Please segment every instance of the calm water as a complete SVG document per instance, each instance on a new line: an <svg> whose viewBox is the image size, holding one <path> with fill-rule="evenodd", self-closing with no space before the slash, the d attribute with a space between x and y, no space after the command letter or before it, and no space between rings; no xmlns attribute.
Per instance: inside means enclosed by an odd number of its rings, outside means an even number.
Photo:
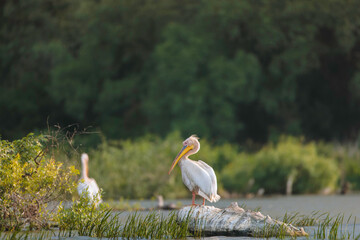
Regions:
<svg viewBox="0 0 360 240"><path fill-rule="evenodd" d="M246 199L220 199L220 201L216 203L212 203L206 202L206 205L214 206L220 208L224 208L229 206L231 202L237 202L239 206L244 205L246 209L253 209L260 208L260 212L273 218L282 218L287 213L298 212L302 214L309 215L314 211L325 212L329 212L331 215L344 214L346 218L350 216L353 216L360 220L360 194L354 195L340 195L320 196L316 195L300 196L282 196ZM157 206L157 202L155 201L144 200L146 201L130 201L131 204L140 203L142 207L148 208ZM191 205L191 199L185 199L181 200L165 200L165 204L172 203L186 205ZM199 198L196 202L197 204L201 204L202 200Z"/></svg>

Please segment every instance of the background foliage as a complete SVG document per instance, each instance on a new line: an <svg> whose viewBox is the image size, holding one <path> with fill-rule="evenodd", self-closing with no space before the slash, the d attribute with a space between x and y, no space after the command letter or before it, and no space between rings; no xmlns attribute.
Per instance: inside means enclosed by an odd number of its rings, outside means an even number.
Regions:
<svg viewBox="0 0 360 240"><path fill-rule="evenodd" d="M100 1L60 0L20 0L16 1L3 1L0 5L0 123L2 138L9 139L23 136L28 132L45 128L47 116L50 123L72 124L79 123L84 127L93 126L99 129L110 139L134 138L151 132L163 136L174 130L179 130L186 135L194 132L217 142L229 141L242 143L249 139L262 143L275 139L282 134L302 135L310 139L324 139L355 140L358 136L360 115L359 100L360 80L359 62L360 36L358 30L360 19L358 12L360 2L355 0L281 1L177 1L173 0L147 1L140 0L130 1L104 0Z"/></svg>

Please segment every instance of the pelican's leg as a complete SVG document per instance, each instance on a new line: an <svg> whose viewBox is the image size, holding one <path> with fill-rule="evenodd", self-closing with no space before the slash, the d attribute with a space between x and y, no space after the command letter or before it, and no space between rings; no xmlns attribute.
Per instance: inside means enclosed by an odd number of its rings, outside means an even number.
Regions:
<svg viewBox="0 0 360 240"><path fill-rule="evenodd" d="M195 202L195 193L193 190L192 195L192 204L193 206L196 205Z"/></svg>
<svg viewBox="0 0 360 240"><path fill-rule="evenodd" d="M205 198L203 198L203 204L201 205L205 206Z"/></svg>

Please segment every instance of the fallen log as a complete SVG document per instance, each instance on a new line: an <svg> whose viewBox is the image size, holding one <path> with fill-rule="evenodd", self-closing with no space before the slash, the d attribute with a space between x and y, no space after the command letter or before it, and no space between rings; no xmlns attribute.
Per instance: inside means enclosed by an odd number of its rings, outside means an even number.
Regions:
<svg viewBox="0 0 360 240"><path fill-rule="evenodd" d="M264 216L262 213L244 209L239 207L237 203L233 202L230 206L224 209L216 208L212 206L187 206L179 210L177 214L177 221L181 222L188 221L188 227L191 232L201 232L201 235L208 236L251 236L256 237L289 236L308 236L308 235L303 228L298 228L293 226L271 218L270 216Z"/></svg>

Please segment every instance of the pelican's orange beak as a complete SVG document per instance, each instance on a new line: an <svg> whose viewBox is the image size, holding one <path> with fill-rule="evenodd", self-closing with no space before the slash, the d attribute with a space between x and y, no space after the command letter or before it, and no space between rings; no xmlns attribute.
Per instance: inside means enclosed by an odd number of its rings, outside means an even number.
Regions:
<svg viewBox="0 0 360 240"><path fill-rule="evenodd" d="M174 160L170 169L168 173L170 175L171 172L174 168L180 159L189 151L195 147L193 145L189 146L185 145L178 154Z"/></svg>

